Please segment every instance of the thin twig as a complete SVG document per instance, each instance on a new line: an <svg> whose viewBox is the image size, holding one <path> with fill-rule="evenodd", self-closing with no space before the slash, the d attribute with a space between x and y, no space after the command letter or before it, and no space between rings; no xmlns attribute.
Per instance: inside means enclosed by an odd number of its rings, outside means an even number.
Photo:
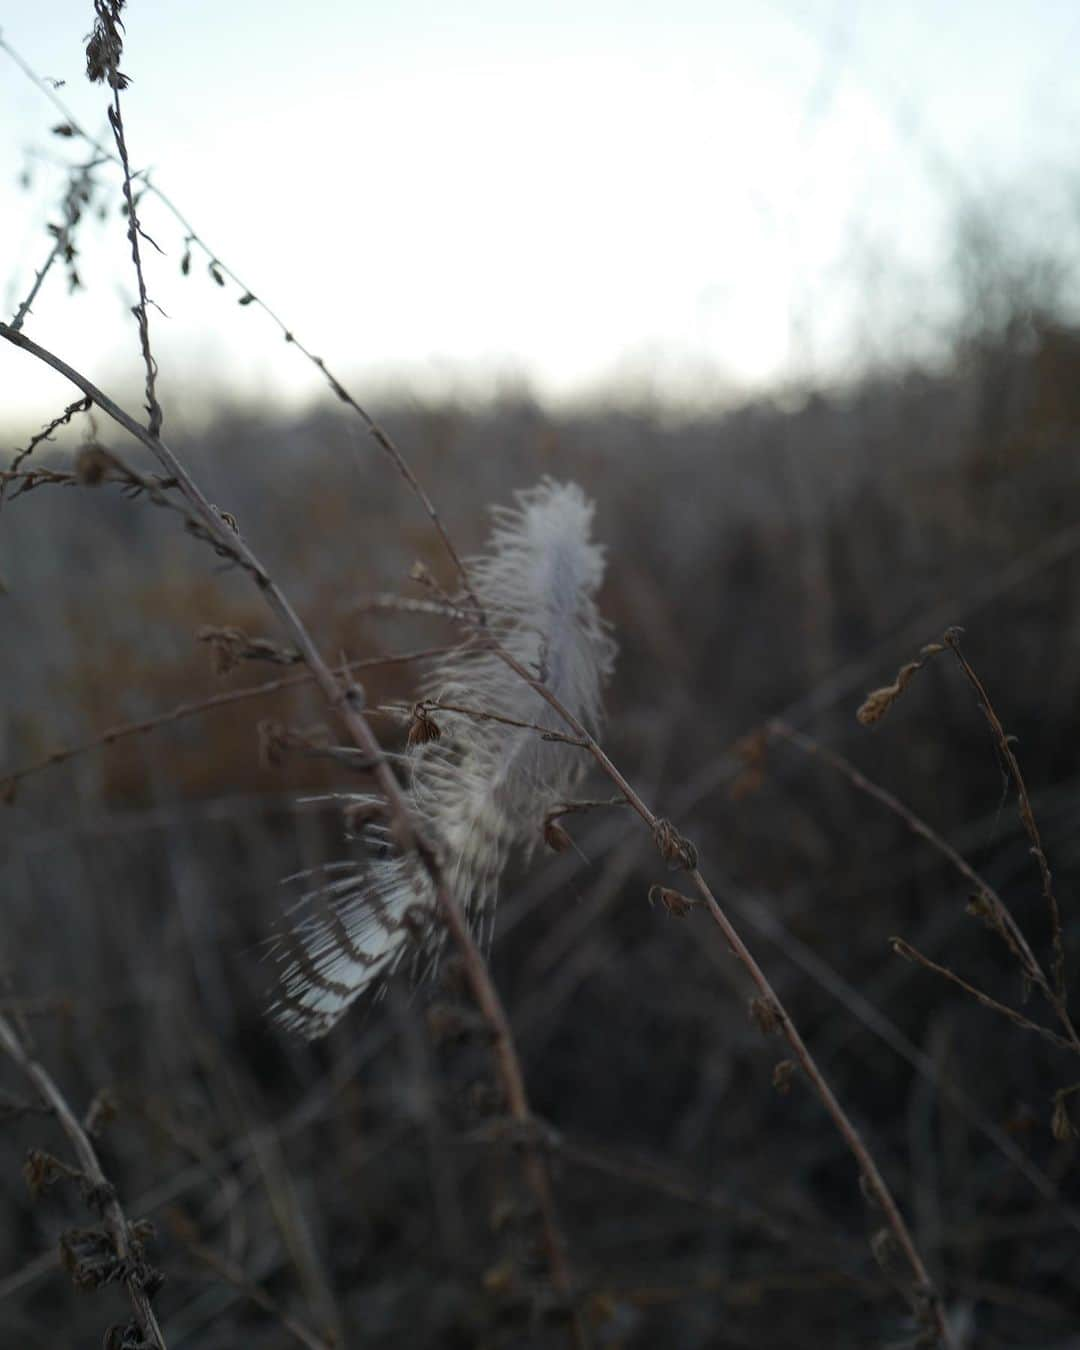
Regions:
<svg viewBox="0 0 1080 1350"><path fill-rule="evenodd" d="M916 963L933 972L960 988L983 1006L1001 1014L1017 1026L1040 1035L1056 1047L1075 1052L1076 1048L1072 1043L1049 1029L1031 1020L1016 1010L986 994L971 984L949 968L934 962L902 938L894 936L889 939L890 944L897 955Z"/></svg>
<svg viewBox="0 0 1080 1350"><path fill-rule="evenodd" d="M938 1091L971 1127L983 1135L1024 1178L1061 1216L1064 1222L1080 1234L1080 1214L1065 1202L1051 1178L1036 1166L1008 1132L990 1119L958 1086L954 1078L941 1075L933 1059L917 1046L874 1004L858 989L852 986L815 951L791 933L776 916L771 907L755 897L743 896L729 887L721 891L727 905L737 911L746 923L772 942L796 965L860 1022Z"/></svg>
<svg viewBox="0 0 1080 1350"><path fill-rule="evenodd" d="M0 1014L0 1046L32 1082L42 1099L52 1110L73 1148L123 1271L122 1277L140 1330L147 1344L159 1350L166 1350L164 1338L140 1278L128 1222L113 1187L103 1172L95 1150L81 1123L46 1069L29 1055L8 1019Z"/></svg>
<svg viewBox="0 0 1080 1350"><path fill-rule="evenodd" d="M999 1013L1014 1025L1026 1031L1034 1031L1059 1049L1076 1051L1076 1046L1048 1027L1040 1025L1016 1010L978 989L946 965L939 965L900 937L891 937L888 941L896 955L923 967L964 991L984 1007Z"/></svg>
<svg viewBox="0 0 1080 1350"><path fill-rule="evenodd" d="M1031 851L1038 863L1044 896L1050 913L1053 951L1052 968L1057 996L1063 1015L1067 1000L1066 961L1062 922L1051 873L1018 759L1013 749L1013 738L1006 734L983 683L961 651L959 637L961 630L952 627L944 636L944 641L953 653L961 669L976 693L979 705L990 727L1000 753L1016 785L1019 817L1031 843Z"/></svg>
<svg viewBox="0 0 1080 1350"><path fill-rule="evenodd" d="M132 185L132 178L120 103L121 80L114 68L112 81L113 99L108 113L123 173L123 191L128 213L128 235L137 282L139 299L134 311L138 326L140 346L145 372L146 407L149 417L148 434L156 440L160 434L164 414L156 392L158 366L151 350L147 291L141 256L140 239L142 232Z"/></svg>
<svg viewBox="0 0 1080 1350"><path fill-rule="evenodd" d="M535 723L512 718L501 714L479 708L451 703L436 699L425 699L415 706L424 710L434 709L458 714L481 721L491 721L537 732L543 740L562 743L580 748L589 749L587 742L579 738L572 737Z"/></svg>
<svg viewBox="0 0 1080 1350"><path fill-rule="evenodd" d="M926 840L974 888L983 904L981 912L1003 939L1018 960L1025 978L1038 987L1061 1022L1074 1052L1080 1053L1080 1039L1068 1013L1004 901L995 889L933 828L890 792L868 778L844 757L778 719L773 719L764 727L768 735L779 738L824 762L841 774L857 789L887 807L916 835Z"/></svg>
<svg viewBox="0 0 1080 1350"><path fill-rule="evenodd" d="M93 170L106 161L99 157L80 167L78 174L70 178L63 202L65 221L63 226L49 226L55 237L51 250L42 266L36 274L30 290L21 303L12 321L12 328L20 330L48 274L58 258L64 255L70 263L76 252L70 242L72 231L81 218L80 198L89 202L88 188ZM72 287L79 285L77 275L72 271Z"/></svg>
<svg viewBox="0 0 1080 1350"><path fill-rule="evenodd" d="M40 759L0 777L0 800L9 799L17 784L24 779L83 754L109 746L129 737L150 733L163 727L218 708L310 683L315 678L309 669L300 673L255 685L218 693L199 700L184 702L167 711L139 721L117 725L82 743L51 752ZM335 674L343 678L361 669L411 663L442 655L454 648L427 649L378 657L361 658L332 668Z"/></svg>
<svg viewBox="0 0 1080 1350"><path fill-rule="evenodd" d="M8 468L0 476L0 505L2 505L8 482L20 477L21 466L40 444L49 441L54 433L62 426L68 425L76 415L87 412L92 405L90 399L84 398L74 402L66 407L63 412L53 419L20 450L13 457ZM62 478L57 476L49 481L66 481L67 475ZM50 471L40 471L44 474Z"/></svg>
<svg viewBox="0 0 1080 1350"><path fill-rule="evenodd" d="M829 1085L772 986L714 896L698 867L692 846L675 836L668 823L659 819L642 800L589 732L548 687L498 644L491 642L491 651L520 676L557 713L576 736L584 741L602 771L609 777L650 830L670 861L678 857L731 949L767 1003L775 1011L778 1027L857 1163L865 1185L877 1201L914 1278L911 1299L914 1313L932 1329L942 1347L952 1345L941 1305L941 1301L905 1221L873 1157Z"/></svg>

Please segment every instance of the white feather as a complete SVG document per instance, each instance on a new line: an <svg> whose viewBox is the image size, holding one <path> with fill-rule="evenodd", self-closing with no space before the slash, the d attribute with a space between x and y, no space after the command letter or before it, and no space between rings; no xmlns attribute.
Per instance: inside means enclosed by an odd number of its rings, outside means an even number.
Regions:
<svg viewBox="0 0 1080 1350"><path fill-rule="evenodd" d="M604 572L603 551L591 539L593 507L578 486L545 479L535 488L517 494L515 506L494 509L494 525L487 551L468 565L473 588L501 645L522 665L535 672L577 718L594 731L600 715L602 686L611 672L615 648L594 603ZM475 930L490 942L499 880L512 848L536 846L547 810L566 798L586 766L582 749L542 738L537 731L439 709L434 715L442 735L407 752L408 797L415 821L436 852L442 875ZM281 993L273 1012L283 1024L313 1038L326 1032L361 994L381 991L387 977L409 956L435 961L444 936L433 920L433 887L415 857L367 853L342 877L304 897L303 916L277 946L283 968ZM480 710L557 731L560 721L549 705L493 652L467 646L432 667L422 684L424 698ZM392 847L387 830L376 826L364 832L375 848L386 854Z"/></svg>

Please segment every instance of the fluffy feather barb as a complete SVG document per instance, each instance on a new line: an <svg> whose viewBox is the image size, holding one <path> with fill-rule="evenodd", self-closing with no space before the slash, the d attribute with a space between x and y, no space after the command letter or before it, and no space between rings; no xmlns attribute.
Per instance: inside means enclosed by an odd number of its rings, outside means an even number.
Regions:
<svg viewBox="0 0 1080 1350"><path fill-rule="evenodd" d="M507 722L441 709L433 713L437 729L404 756L414 820L435 851L443 877L475 930L490 942L500 876L513 847L536 845L547 810L565 799L585 768L581 749L545 739L535 728L559 730L558 718L544 701L489 648L474 641L428 671L422 692L426 700L494 714ZM614 646L594 604L604 571L603 551L591 539L593 508L578 486L546 480L517 496L514 506L494 510L494 526L486 552L469 564L473 588L485 612L489 631L518 663L535 672L581 722L594 730L600 717L602 688L614 663ZM377 991L405 958L418 956L429 965L437 959L443 933L433 923L431 884L415 859L397 853L385 825L367 826L361 834L365 854L303 900L301 920L281 942L282 990L274 1012L282 1023L309 1036L322 1035L365 991ZM375 799L355 798L362 808L379 811Z"/></svg>

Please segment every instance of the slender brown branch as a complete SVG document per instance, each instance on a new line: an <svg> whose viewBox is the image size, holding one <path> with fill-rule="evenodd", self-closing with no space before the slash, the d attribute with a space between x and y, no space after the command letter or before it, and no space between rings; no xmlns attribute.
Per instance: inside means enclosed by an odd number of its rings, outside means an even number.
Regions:
<svg viewBox="0 0 1080 1350"><path fill-rule="evenodd" d="M113 96L109 117L123 173L123 191L128 213L128 234L140 300L134 308L145 373L146 406L149 417L148 429L150 436L156 439L160 434L163 418L163 412L156 393L158 366L151 350L147 290L141 257L140 238L142 231L132 184L132 177L120 103L121 79L114 68L112 83Z"/></svg>
<svg viewBox="0 0 1080 1350"><path fill-rule="evenodd" d="M756 931L773 942L785 955L934 1088L970 1126L987 1140L1062 1217L1064 1222L1080 1233L1080 1214L1063 1200L1055 1183L1033 1163L1011 1134L987 1117L959 1087L953 1078L942 1075L933 1059L911 1041L882 1011L842 977L814 951L785 928L768 905L752 897L742 897L728 887L723 898Z"/></svg>
<svg viewBox="0 0 1080 1350"><path fill-rule="evenodd" d="M531 1114L522 1071L504 1007L456 898L444 883L433 850L415 826L402 789L362 711L363 695L334 676L285 594L241 536L234 534L159 435L154 435L68 363L5 324L0 324L0 336L65 376L91 398L98 407L149 449L178 487L211 538L229 550L253 577L265 600L298 647L329 705L338 712L356 746L371 760L378 785L388 805L401 847L414 852L431 878L440 915L461 958L465 978L491 1032L495 1064L510 1115L527 1124ZM573 1296L573 1282L556 1216L553 1193L546 1165L536 1149L525 1149L524 1168L540 1212L549 1263L556 1292L569 1300ZM577 1347L588 1344L583 1322L576 1309L571 1309L571 1333Z"/></svg>
<svg viewBox="0 0 1080 1350"><path fill-rule="evenodd" d="M879 802L901 819L911 832L927 841L974 888L980 901L979 911L1006 943L1018 961L1025 978L1038 987L1060 1020L1073 1050L1080 1053L1080 1038L1064 1005L1001 896L944 838L893 794L868 778L844 757L782 721L775 719L766 724L767 735L780 739L827 764L846 778L855 788Z"/></svg>
<svg viewBox="0 0 1080 1350"><path fill-rule="evenodd" d="M1053 953L1052 967L1057 997L1064 1014L1067 997L1067 984L1065 972L1065 950L1061 915L1052 880L1052 876L1019 762L1013 748L1013 738L1006 734L983 683L961 651L959 637L961 630L954 628L947 630L943 640L952 652L965 676L975 691L979 705L990 727L999 751L1016 785L1019 817L1031 843L1031 851L1038 864L1044 896L1050 913Z"/></svg>
<svg viewBox="0 0 1080 1350"><path fill-rule="evenodd" d="M2 503L8 482L19 478L21 467L27 458L31 456L39 445L50 440L53 434L62 426L69 425L75 416L88 411L91 406L91 400L85 397L67 406L62 413L53 419L22 448L13 457L8 468L0 476L0 505ZM57 476L51 481L65 481L68 475ZM18 326L13 324L13 328L18 332ZM44 474L50 471L40 471Z"/></svg>
<svg viewBox="0 0 1080 1350"><path fill-rule="evenodd" d="M830 1087L777 994L720 905L696 865L696 855L691 845L673 835L670 825L655 816L579 720L562 703L550 689L503 648L492 641L490 650L523 679L561 718L576 736L585 742L594 759L643 820L670 861L679 859L735 956L775 1014L779 1027L799 1064L856 1161L866 1187L876 1200L913 1276L911 1299L914 1312L933 1331L942 1347L952 1344L939 1297L901 1212L870 1151Z"/></svg>
<svg viewBox="0 0 1080 1350"><path fill-rule="evenodd" d="M89 202L93 171L106 160L98 156L82 166L69 179L62 203L65 223L61 226L50 225L49 230L54 236L53 245L43 265L35 274L34 280L28 293L20 304L11 325L17 330L21 328L47 276L58 259L62 257L70 264L76 255L71 240L72 233L81 219L83 204ZM80 284L76 272L72 267L71 279L72 290ZM0 47L5 46L0 39Z"/></svg>
<svg viewBox="0 0 1080 1350"><path fill-rule="evenodd" d="M988 995L971 984L949 968L935 962L900 937L893 936L889 941L896 954L933 972L957 986L983 1006L1004 1016L1018 1027L1038 1034L1055 1046L1075 1053L1076 1046L1056 1033L1026 1017L1018 1011Z"/></svg>
<svg viewBox="0 0 1080 1350"><path fill-rule="evenodd" d="M533 722L524 721L479 708L451 703L436 699L424 699L416 707L425 710L433 709L455 713L481 721L492 721L511 726L534 731L540 734L541 739L562 743L581 748L588 749L588 743L581 739L569 736Z"/></svg>
<svg viewBox="0 0 1080 1350"><path fill-rule="evenodd" d="M184 702L167 711L139 721L117 725L84 742L51 752L40 759L0 777L0 800L9 800L19 782L50 767L56 766L83 754L112 745L130 737L146 734L191 717L250 699L264 696L312 682L314 677L309 669L300 673L255 685L217 693L199 700ZM333 668L334 674L341 677L347 676L361 669L411 663L442 655L454 648L439 647L377 657L361 658Z"/></svg>
<svg viewBox="0 0 1080 1350"><path fill-rule="evenodd" d="M51 1109L73 1148L123 1271L123 1281L144 1341L158 1350L166 1350L165 1341L141 1278L128 1222L114 1190L103 1172L95 1150L83 1127L47 1070L28 1053L12 1025L5 1016L0 1015L0 1046L30 1080L43 1100Z"/></svg>

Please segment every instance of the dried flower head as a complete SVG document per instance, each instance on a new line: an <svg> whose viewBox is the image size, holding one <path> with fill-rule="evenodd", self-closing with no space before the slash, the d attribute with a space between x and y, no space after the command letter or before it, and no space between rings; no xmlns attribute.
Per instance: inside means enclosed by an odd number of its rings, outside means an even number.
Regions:
<svg viewBox="0 0 1080 1350"><path fill-rule="evenodd" d="M856 713L857 720L863 725L871 725L881 720L899 697L903 694L918 671L935 655L945 650L944 644L935 643L926 645L922 650L919 659L908 663L901 667L893 683L870 692Z"/></svg>
<svg viewBox="0 0 1080 1350"><path fill-rule="evenodd" d="M95 22L86 44L86 77L93 83L108 83L114 90L122 90L128 87L129 77L119 71L119 62L122 54L124 25L120 17L126 0L95 0Z"/></svg>
<svg viewBox="0 0 1080 1350"><path fill-rule="evenodd" d="M687 916L697 903L696 899L687 896L671 888L654 885L649 889L648 898L650 905L660 904L670 916L677 918L683 918Z"/></svg>
<svg viewBox="0 0 1080 1350"><path fill-rule="evenodd" d="M559 813L550 813L544 817L543 830L543 839L548 848L557 853L564 853L570 851L573 847L573 840L569 833L559 822L557 817Z"/></svg>
<svg viewBox="0 0 1080 1350"><path fill-rule="evenodd" d="M439 726L426 707L422 702L417 702L414 706L407 734L407 746L412 748L440 740L442 732Z"/></svg>

